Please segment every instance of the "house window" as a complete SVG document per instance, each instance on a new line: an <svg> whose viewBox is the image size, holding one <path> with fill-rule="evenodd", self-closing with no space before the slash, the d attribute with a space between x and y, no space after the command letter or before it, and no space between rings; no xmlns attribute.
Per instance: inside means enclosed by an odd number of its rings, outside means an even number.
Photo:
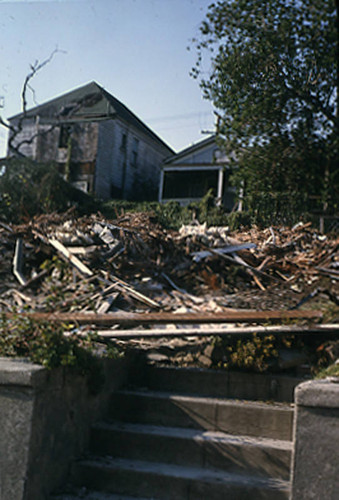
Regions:
<svg viewBox="0 0 339 500"><path fill-rule="evenodd" d="M68 143L70 138L72 129L71 125L65 124L60 125L59 140L58 147L61 148L66 148L68 147Z"/></svg>
<svg viewBox="0 0 339 500"><path fill-rule="evenodd" d="M135 138L133 140L132 156L131 160L131 164L133 167L137 167L138 157L139 140Z"/></svg>
<svg viewBox="0 0 339 500"><path fill-rule="evenodd" d="M127 142L127 136L124 132L122 135L121 142L121 147L120 145L121 150L126 150Z"/></svg>

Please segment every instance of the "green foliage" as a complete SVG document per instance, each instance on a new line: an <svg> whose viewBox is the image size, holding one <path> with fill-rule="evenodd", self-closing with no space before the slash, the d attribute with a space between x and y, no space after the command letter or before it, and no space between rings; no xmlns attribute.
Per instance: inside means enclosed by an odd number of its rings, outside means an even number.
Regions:
<svg viewBox="0 0 339 500"><path fill-rule="evenodd" d="M72 205L76 205L80 212L87 212L92 210L96 206L93 199L76 189L62 179L56 168L53 164L41 164L27 158L11 158L5 160L0 166L2 174L0 177L0 218L12 222L16 223L28 220L35 215L57 211L64 211Z"/></svg>
<svg viewBox="0 0 339 500"><path fill-rule="evenodd" d="M187 224L191 223L194 217L194 209L190 206L182 206L177 202L171 201L164 204L158 206L155 212L159 222L162 226L166 228L178 230L183 224Z"/></svg>
<svg viewBox="0 0 339 500"><path fill-rule="evenodd" d="M43 321L38 321L22 316L18 313L9 319L4 316L0 316L0 356L11 357L24 357L35 363L40 364L49 369L61 367L67 367L82 375L87 377L88 385L91 392L97 392L104 381L102 368L98 358L95 354L96 350L96 334L89 333L83 338L70 330L70 325L59 325L53 322ZM121 355L115 346L110 346L107 351L107 357L115 358Z"/></svg>
<svg viewBox="0 0 339 500"><path fill-rule="evenodd" d="M63 260L56 256L54 256L50 259L46 259L40 266L41 270L47 271L48 275L44 281L44 307L45 311L53 312L56 310L62 310L66 306L72 310L78 309L83 300L82 294L74 294L74 291L68 289L68 285L72 279L72 269L65 260ZM92 298L91 293L94 297L94 285L89 283L84 287L84 293L87 297L86 305L89 309L94 310L95 303L95 299Z"/></svg>
<svg viewBox="0 0 339 500"><path fill-rule="evenodd" d="M268 369L273 359L278 357L278 352L275 343L275 337L272 335L261 337L254 333L251 339L243 340L237 340L235 344L225 345L224 350L225 355L222 363L222 367L228 369L242 369L250 371L263 372Z"/></svg>
<svg viewBox="0 0 339 500"><path fill-rule="evenodd" d="M159 204L158 202L141 201L133 201L117 199L113 199L102 203L100 208L101 212L106 218L110 219L114 219L124 215L125 213L130 212L152 212L156 210Z"/></svg>
<svg viewBox="0 0 339 500"><path fill-rule="evenodd" d="M266 219L273 218L287 220L311 210L337 211L339 197L338 140L339 136L338 99L337 19L336 2L332 0L306 0L302 2L286 0L226 0L210 4L207 15L200 28L200 39L194 41L197 52L197 62L192 71L194 77L199 78L204 97L212 101L219 115L218 130L220 146L227 152L235 153L234 183L239 187L245 187L245 206L257 221L260 213ZM210 57L211 71L202 71L203 59L207 53Z"/></svg>
<svg viewBox="0 0 339 500"><path fill-rule="evenodd" d="M312 368L312 372L315 378L324 378L328 376L339 376L339 340L326 340L317 345L316 350L316 357L314 365Z"/></svg>
<svg viewBox="0 0 339 500"><path fill-rule="evenodd" d="M315 377L317 379L322 379L328 377L338 377L339 379L339 363L334 363L332 364L326 368L323 369L318 372Z"/></svg>
<svg viewBox="0 0 339 500"><path fill-rule="evenodd" d="M206 222L208 226L213 225L227 225L228 223L227 214L222 207L216 207L214 204L214 197L211 189L199 202L193 202L182 207L178 202L171 201L164 204L158 204L155 209L155 213L159 221L164 227L178 230L183 224L189 224L196 220L201 224Z"/></svg>
<svg viewBox="0 0 339 500"><path fill-rule="evenodd" d="M230 230L233 231L237 229L239 229L243 227L249 227L254 223L256 222L253 218L252 214L248 211L241 211L239 212L233 212L227 215L227 219Z"/></svg>
<svg viewBox="0 0 339 500"><path fill-rule="evenodd" d="M214 198L210 190L199 202L193 202L188 205L182 206L177 201L171 201L163 204L156 202L135 202L119 200L112 200L103 204L101 208L101 211L105 217L110 218L118 217L127 212L149 212L164 228L177 230L184 224L189 224L195 221L202 223L206 222L208 226L215 225L221 225L226 226L232 223L232 229L236 229L242 225L246 225L250 222L248 214L239 215L227 213L223 207L216 207L214 204Z"/></svg>
<svg viewBox="0 0 339 500"><path fill-rule="evenodd" d="M280 349L285 349L296 348L302 350L306 349L304 343L297 336L291 335L284 335L279 337L272 335L259 335L255 333L250 337L240 339L230 336L221 338L216 336L214 342L222 353L222 359L217 367L229 370L236 370L260 372L264 372L276 369Z"/></svg>

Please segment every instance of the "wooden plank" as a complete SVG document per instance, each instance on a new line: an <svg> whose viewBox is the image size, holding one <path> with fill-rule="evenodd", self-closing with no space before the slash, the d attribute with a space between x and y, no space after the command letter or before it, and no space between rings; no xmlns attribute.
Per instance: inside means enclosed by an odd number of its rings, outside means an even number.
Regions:
<svg viewBox="0 0 339 500"><path fill-rule="evenodd" d="M339 271L338 271L334 269L318 267L314 268L320 272L320 273L325 274L337 276L339 276Z"/></svg>
<svg viewBox="0 0 339 500"><path fill-rule="evenodd" d="M39 273L31 278L27 281L21 286L21 289L23 289L27 288L35 283L44 277L48 274L48 271L45 269Z"/></svg>
<svg viewBox="0 0 339 500"><path fill-rule="evenodd" d="M22 272L23 262L23 242L21 238L17 238L16 243L15 252L13 260L13 273L21 285L24 286L26 285L26 280Z"/></svg>
<svg viewBox="0 0 339 500"><path fill-rule="evenodd" d="M262 334L278 335L289 334L339 334L339 324L330 325L315 325L314 327L302 326L266 326L226 328L217 328L205 329L197 328L177 329L173 328L169 329L128 330L99 330L95 332L99 337L109 339L119 339L123 340L149 338L163 338L184 337L229 336L227 335L237 336L243 336L255 334ZM80 332L80 334L87 335L87 332Z"/></svg>
<svg viewBox="0 0 339 500"><path fill-rule="evenodd" d="M213 248L213 253L209 250L205 250L193 252L189 255L192 255L195 262L199 262L207 257L217 254L227 254L236 252L240 250L256 248L256 244L252 243L244 243L242 244L234 245L230 245L225 247L221 247Z"/></svg>
<svg viewBox="0 0 339 500"><path fill-rule="evenodd" d="M230 255L217 252L212 248L210 248L200 243L200 246L213 254L218 256L225 260L237 265L242 266L248 271L251 271L255 273L275 281L281 282L281 280L277 278L270 274L268 274L250 265L235 253L232 254L232 256Z"/></svg>
<svg viewBox="0 0 339 500"><path fill-rule="evenodd" d="M60 242L57 240L53 238L49 239L48 238L49 243L62 255L68 260L69 260L74 267L83 274L87 276L92 276L93 272L74 255Z"/></svg>
<svg viewBox="0 0 339 500"><path fill-rule="evenodd" d="M46 244L52 246L68 261L79 271L84 275L88 277L92 277L94 273L74 255L64 246L61 242L54 238L48 238L33 230L32 233L36 236L42 241Z"/></svg>
<svg viewBox="0 0 339 500"><path fill-rule="evenodd" d="M120 287L121 290L124 291L132 297L137 300L149 306L150 307L157 308L161 308L161 305L156 302L135 289L130 285L126 282L112 275L109 275L109 280L114 281L115 284ZM107 273L103 272L104 276Z"/></svg>
<svg viewBox="0 0 339 500"><path fill-rule="evenodd" d="M322 318L322 311L302 311L298 310L284 311L255 311L243 310L235 311L233 310L228 312L208 313L162 313L110 313L106 314L86 313L45 313L41 312L21 313L21 316L28 317L35 320L46 320L61 323L75 323L82 325L112 326L118 324L122 325L141 324L174 324L183 323L192 324L207 323L211 324L224 323L260 323L270 321L278 321L302 319L306 319L313 320ZM4 313L7 317L11 317L12 313Z"/></svg>

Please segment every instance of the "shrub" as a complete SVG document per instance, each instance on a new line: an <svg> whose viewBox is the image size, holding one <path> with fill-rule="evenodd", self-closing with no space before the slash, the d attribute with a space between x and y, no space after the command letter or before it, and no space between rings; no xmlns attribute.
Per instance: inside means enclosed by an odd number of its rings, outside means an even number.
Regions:
<svg viewBox="0 0 339 500"><path fill-rule="evenodd" d="M236 228L249 218L236 217L232 214L228 214L223 207L216 207L214 204L214 197L210 191L198 202L193 202L184 206L175 201L170 201L166 203L150 202L136 202L121 200L110 200L102 205L101 210L104 216L108 218L115 218L120 216L127 212L150 212L164 228L177 230L184 224L189 224L195 221L202 223L206 222L208 226L217 225L229 225L229 217L232 216L232 227Z"/></svg>
<svg viewBox="0 0 339 500"><path fill-rule="evenodd" d="M239 339L229 336L221 338L217 336L213 341L221 354L221 361L219 361L218 368L229 370L236 370L260 372L275 371L278 366L278 362L279 354L281 349L297 349L304 352L309 351L302 339L297 336L292 334L288 334L280 336L271 335L260 335L255 332L252 336Z"/></svg>
<svg viewBox="0 0 339 500"><path fill-rule="evenodd" d="M71 326L58 324L48 321L37 321L19 314L15 314L9 319L3 314L0 318L0 356L11 357L21 357L50 369L61 367L67 367L86 377L91 391L97 393L103 382L103 371L96 352L98 347L96 335L89 332L85 337L81 337L70 330ZM112 345L107 350L107 357L117 357L121 353Z"/></svg>
<svg viewBox="0 0 339 500"><path fill-rule="evenodd" d="M11 158L3 161L0 167L0 218L10 222L19 223L27 220L31 218L35 215L57 211L64 211L72 205L76 205L82 212L89 212L98 207L94 200L89 196L73 187L61 177L55 165L51 164L41 164L27 158Z"/></svg>

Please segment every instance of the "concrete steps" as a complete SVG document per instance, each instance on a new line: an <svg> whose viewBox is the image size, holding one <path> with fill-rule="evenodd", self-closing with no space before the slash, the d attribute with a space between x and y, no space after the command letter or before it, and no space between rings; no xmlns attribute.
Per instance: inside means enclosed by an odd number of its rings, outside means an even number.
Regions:
<svg viewBox="0 0 339 500"><path fill-rule="evenodd" d="M245 377L241 376L238 386L242 396L247 395L248 399L234 399L224 394L236 393L233 385L227 387L221 382L226 375L201 371L148 367L142 371L144 376L134 378L133 386L112 395L107 421L97 423L92 429L88 457L74 464L72 476L74 485L82 490L81 496L63 495L59 500L72 500L79 497L88 500L120 499L189 500L216 500L228 498L235 500L287 500L289 495L289 481L292 444L293 408L290 403L250 400L253 393L268 396L273 385L263 379L260 390L253 383L252 374ZM290 400L290 389L301 380L292 381L285 378L283 382L276 380L275 387ZM209 386L213 397L207 394ZM272 398L264 397L266 401Z"/></svg>
<svg viewBox="0 0 339 500"><path fill-rule="evenodd" d="M156 425L202 429L213 431L220 431L228 433L284 440L292 440L293 410L288 404L279 403L279 404L256 402L245 400L234 400L193 396L154 391L121 391L114 394L111 401L110 416L116 420L134 423L147 423Z"/></svg>
<svg viewBox="0 0 339 500"><path fill-rule="evenodd" d="M66 493L62 495L53 496L53 500L80 500L78 499L87 500L149 500L149 499L138 497L134 497L117 494L105 493L98 491L93 491L95 490L90 491L85 488L73 488L71 493ZM156 498L152 500L157 500Z"/></svg>
<svg viewBox="0 0 339 500"><path fill-rule="evenodd" d="M256 499L275 500L286 500L288 496L288 482L276 479L264 479L256 476L236 474L220 470L216 470L197 467L187 467L170 464L163 462L152 462L122 459L97 458L84 461L75 468L75 473L79 479L90 487L100 489L104 486L106 491L127 495L136 493L147 498L167 500L179 499L200 500L224 500L228 498L235 500L252 500Z"/></svg>
<svg viewBox="0 0 339 500"><path fill-rule="evenodd" d="M276 374L269 374L234 372L230 372L219 370L206 370L197 368L157 367L153 365L145 365L142 369L137 371L134 376L134 383L138 386L143 385L151 390L174 392L185 394L198 394L202 396L225 398L231 398L263 401L288 402L293 403L294 399L294 388L301 382L305 380L304 378L286 375Z"/></svg>
<svg viewBox="0 0 339 500"><path fill-rule="evenodd" d="M181 428L135 424L129 424L116 422L112 423L102 422L93 427L91 439L91 449L94 454L104 456L110 455L118 458L138 460L144 460L150 462L162 462L165 456L167 462L172 464L193 467L218 468L232 472L256 474L265 477L271 476L283 479L289 479L291 442L271 439L253 438L246 436L237 436L219 432Z"/></svg>

